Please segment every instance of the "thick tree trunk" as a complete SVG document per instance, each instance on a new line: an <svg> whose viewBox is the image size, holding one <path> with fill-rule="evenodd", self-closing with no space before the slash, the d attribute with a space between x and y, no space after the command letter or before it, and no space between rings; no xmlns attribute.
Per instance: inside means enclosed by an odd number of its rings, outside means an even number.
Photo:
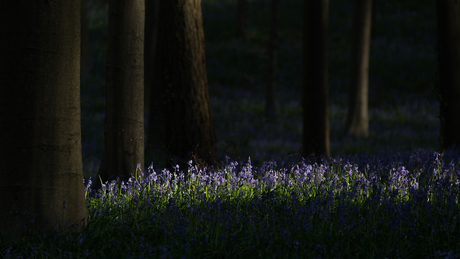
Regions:
<svg viewBox="0 0 460 259"><path fill-rule="evenodd" d="M99 173L103 181L108 181L111 176L123 178L133 175L139 163L143 169L144 157L144 61L144 17L145 11L144 0L125 1L121 0L109 0L109 7L107 61L107 83L105 129L104 151ZM95 188L101 187L95 184Z"/></svg>
<svg viewBox="0 0 460 259"><path fill-rule="evenodd" d="M0 232L6 240L17 239L24 231L24 223L30 228L43 227L52 230L61 225L64 231L83 229L88 220L88 212L84 192L81 148L80 101L80 0L62 2L58 4L41 1L2 0L0 6L0 107ZM35 224L29 223L35 214ZM28 211L30 215L23 215L23 211Z"/></svg>
<svg viewBox="0 0 460 259"><path fill-rule="evenodd" d="M276 116L276 107L274 95L274 89L276 84L277 60L277 41L278 35L277 31L278 15L278 10L279 0L271 0L272 5L270 27L270 34L268 48L268 69L267 80L266 97L265 108L264 112L266 117L270 118Z"/></svg>
<svg viewBox="0 0 460 259"><path fill-rule="evenodd" d="M329 142L328 93L327 64L327 41L328 19L328 0L320 0L316 1L304 0L303 31L303 68L302 95L303 125L302 156L330 156Z"/></svg>
<svg viewBox="0 0 460 259"><path fill-rule="evenodd" d="M177 158L180 163L186 163L189 159L194 158L203 161L196 161L212 165L217 163L216 147L215 146L216 138L212 122L206 68L203 25L200 0L162 0L160 4L160 18L159 37L161 41L161 57L162 81L165 88L165 96L164 100L166 131L165 145L170 159ZM174 163L178 160L170 162Z"/></svg>
<svg viewBox="0 0 460 259"><path fill-rule="evenodd" d="M460 144L460 9L459 2L455 0L437 0L437 18L438 40L439 85L440 111L441 130L440 135L440 143L443 151L449 148L458 148Z"/></svg>
<svg viewBox="0 0 460 259"><path fill-rule="evenodd" d="M354 10L352 43L351 58L351 71L349 97L349 101L348 114L346 126L346 133L351 136L360 137L367 137L369 133L368 100L368 84L369 62L369 58L371 31L372 0L354 0Z"/></svg>

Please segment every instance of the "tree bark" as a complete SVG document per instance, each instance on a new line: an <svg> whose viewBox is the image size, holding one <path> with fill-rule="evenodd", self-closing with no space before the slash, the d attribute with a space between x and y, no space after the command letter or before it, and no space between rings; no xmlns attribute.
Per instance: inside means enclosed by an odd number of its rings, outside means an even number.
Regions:
<svg viewBox="0 0 460 259"><path fill-rule="evenodd" d="M160 5L160 17L159 38L163 41L160 45L162 80L165 91L164 103L166 132L165 143L166 151L171 163L185 163L193 157L199 163L211 165L217 164L217 159L215 143L216 138L212 122L207 77L205 55L203 25L200 0L161 0Z"/></svg>
<svg viewBox="0 0 460 259"><path fill-rule="evenodd" d="M107 61L107 74L106 111L104 135L104 151L99 173L103 181L108 181L111 176L123 178L134 174L138 163L143 169L144 159L144 67L144 17L145 11L144 0L125 1L121 0L109 0L109 7ZM99 184L98 178L94 183ZM101 186L95 185L96 189Z"/></svg>
<svg viewBox="0 0 460 259"><path fill-rule="evenodd" d="M455 0L436 0L437 12L438 46L439 91L440 107L440 122L441 126L440 137L440 144L443 151L450 148L458 148L460 144L460 11L459 2Z"/></svg>
<svg viewBox="0 0 460 259"><path fill-rule="evenodd" d="M314 155L316 157L323 156L330 157L329 141L328 93L327 64L327 41L328 19L328 0L320 0L316 1L304 0L303 31L303 65L302 98L303 121L302 156Z"/></svg>
<svg viewBox="0 0 460 259"><path fill-rule="evenodd" d="M25 233L24 224L28 225L29 229L44 228L51 230L61 229L66 233L83 229L89 220L83 184L80 113L80 0L59 2L2 0L0 7L0 97L0 232L6 240L15 240ZM35 224L29 223L35 215ZM21 214L28 210L28 215Z"/></svg>
<svg viewBox="0 0 460 259"><path fill-rule="evenodd" d="M166 160L164 143L165 135L164 110L163 104L164 94L164 88L161 79L161 68L159 52L161 41L158 41L159 13L160 1L158 0L146 1L146 21L145 56L145 93L146 101L145 105L148 116L147 140L145 148L145 154L155 162L157 166L163 167L166 166Z"/></svg>
<svg viewBox="0 0 460 259"><path fill-rule="evenodd" d="M274 95L274 89L276 84L277 60L277 41L278 35L277 31L278 15L278 10L279 0L271 0L272 6L271 13L270 30L270 34L268 48L268 71L267 78L266 99L265 108L264 112L266 117L271 118L276 115L276 107Z"/></svg>
<svg viewBox="0 0 460 259"><path fill-rule="evenodd" d="M147 111L149 110L151 94L152 88L155 87L154 83L155 77L159 74L155 72L155 65L157 59L156 54L157 50L158 20L159 0L149 0L145 2L145 29L144 33L145 37L144 44L144 88L145 90L144 95L145 99L144 106L144 110Z"/></svg>
<svg viewBox="0 0 460 259"><path fill-rule="evenodd" d="M360 137L368 137L369 133L368 100L368 85L369 59L371 32L371 24L372 0L354 0L354 10L352 43L351 56L351 71L349 97L349 103L346 127L346 133L351 136Z"/></svg>

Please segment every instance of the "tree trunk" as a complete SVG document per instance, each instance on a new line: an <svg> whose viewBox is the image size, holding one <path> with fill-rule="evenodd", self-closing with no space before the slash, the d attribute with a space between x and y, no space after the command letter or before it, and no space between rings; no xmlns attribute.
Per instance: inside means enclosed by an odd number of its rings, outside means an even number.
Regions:
<svg viewBox="0 0 460 259"><path fill-rule="evenodd" d="M81 230L87 225L88 213L83 184L80 113L80 0L61 2L57 4L44 1L29 1L3 0L0 4L0 74L0 232L6 240L16 240L21 234L25 234L24 223L32 230L37 227L57 230L61 226L64 233ZM35 224L29 223L35 214ZM23 215L23 211L28 211L30 215Z"/></svg>
<svg viewBox="0 0 460 259"><path fill-rule="evenodd" d="M440 120L441 124L440 139L441 147L443 151L453 147L458 148L460 144L460 11L459 2L455 0L436 0L437 10L438 48L439 78Z"/></svg>
<svg viewBox="0 0 460 259"><path fill-rule="evenodd" d="M161 66L158 53L159 45L163 42L158 40L159 10L160 0L153 0L151 1L146 1L146 21L145 54L145 93L146 101L145 105L148 116L147 140L145 148L145 154L154 161L156 165L162 167L166 166L166 162L164 142L165 134L164 111L163 103L164 93L164 89L161 80L161 74L160 72Z"/></svg>
<svg viewBox="0 0 460 259"><path fill-rule="evenodd" d="M144 0L125 1L121 0L109 0L109 7L107 61L107 77L105 130L104 149L99 174L104 182L109 180L111 176L123 178L133 175L139 163L143 169L144 157L144 61ZM101 186L95 185L96 189Z"/></svg>
<svg viewBox="0 0 460 259"><path fill-rule="evenodd" d="M237 21L236 34L236 38L244 38L246 37L246 33L245 29L247 20L247 6L248 0L237 0Z"/></svg>
<svg viewBox="0 0 460 259"><path fill-rule="evenodd" d="M151 94L151 90L154 86L154 82L156 74L155 73L156 54L157 46L158 22L159 0L149 0L145 2L145 29L144 33L145 37L144 44L144 97L145 97L144 108L145 111L149 111L150 100Z"/></svg>
<svg viewBox="0 0 460 259"><path fill-rule="evenodd" d="M330 156L329 142L328 93L327 64L327 41L328 19L328 0L320 0L316 1L304 0L303 31L303 68L302 95L303 125L302 156Z"/></svg>
<svg viewBox="0 0 460 259"><path fill-rule="evenodd" d="M162 0L160 4L160 18L159 37L161 41L161 58L162 80L165 91L164 103L166 132L165 143L166 150L170 159L173 164L177 162L185 163L193 157L199 163L213 165L217 163L216 147L215 146L216 138L212 122L206 68L203 25L200 0Z"/></svg>
<svg viewBox="0 0 460 259"><path fill-rule="evenodd" d="M267 86L266 91L265 116L272 119L276 114L276 107L274 95L274 89L276 84L277 50L277 41L278 35L277 31L278 15L278 10L279 0L272 0L271 20L270 23L270 34L268 48L268 63Z"/></svg>
<svg viewBox="0 0 460 259"><path fill-rule="evenodd" d="M369 133L368 100L368 84L369 62L369 58L371 31L371 22L372 0L354 0L354 10L352 43L351 56L351 71L349 97L349 103L346 127L346 133L351 136L360 137L368 137Z"/></svg>

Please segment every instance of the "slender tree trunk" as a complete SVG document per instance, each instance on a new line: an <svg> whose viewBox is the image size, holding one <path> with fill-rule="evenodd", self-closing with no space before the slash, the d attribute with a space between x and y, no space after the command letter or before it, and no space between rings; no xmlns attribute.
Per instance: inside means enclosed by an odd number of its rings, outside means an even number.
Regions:
<svg viewBox="0 0 460 259"><path fill-rule="evenodd" d="M367 137L369 133L368 100L368 84L369 62L369 57L371 33L371 24L372 0L354 0L354 10L352 43L351 58L351 71L349 97L349 102L347 122L345 131L349 135L357 137Z"/></svg>
<svg viewBox="0 0 460 259"><path fill-rule="evenodd" d="M246 33L245 29L247 21L247 8L248 0L237 0L237 21L236 34L236 38L244 38L246 37Z"/></svg>
<svg viewBox="0 0 460 259"><path fill-rule="evenodd" d="M278 35L277 31L278 15L278 10L279 0L272 0L271 20L270 23L270 35L268 47L268 69L267 82L266 95L265 112L265 116L269 117L274 117L276 114L276 107L274 95L274 89L276 84L277 60L277 41Z"/></svg>
<svg viewBox="0 0 460 259"><path fill-rule="evenodd" d="M303 68L302 95L303 125L302 156L330 156L329 142L328 93L327 64L327 41L328 19L328 0L320 0L316 1L304 0L303 31Z"/></svg>
<svg viewBox="0 0 460 259"><path fill-rule="evenodd" d="M439 80L440 118L441 125L440 140L441 147L443 151L453 147L458 148L460 144L460 11L459 2L455 0L436 0L437 10L438 48Z"/></svg>
<svg viewBox="0 0 460 259"><path fill-rule="evenodd" d="M164 110L163 104L164 92L164 88L161 79L161 66L158 53L159 45L163 42L158 40L158 34L160 0L153 0L151 1L146 1L146 21L145 56L145 95L149 101L145 103L146 110L148 114L148 119L147 140L145 148L145 154L148 155L153 159L157 166L166 166L166 160L164 143L165 135Z"/></svg>
<svg viewBox="0 0 460 259"><path fill-rule="evenodd" d="M145 29L144 33L145 37L144 44L144 89L145 89L144 94L145 99L144 106L144 111L149 111L150 100L152 88L154 87L155 73L156 53L157 45L158 23L159 0L149 0L145 2Z"/></svg>
<svg viewBox="0 0 460 259"><path fill-rule="evenodd" d="M160 70L161 66L156 58L154 67L155 71L154 72L155 77L153 80L151 89L149 94L150 96L150 100L148 118L149 123L146 146L145 148L146 152L155 163L157 166L164 167L168 165L166 160L167 154L165 143L166 133L165 112L164 101L165 95L164 91L165 91L162 81ZM158 44L162 44L159 41Z"/></svg>
<svg viewBox="0 0 460 259"><path fill-rule="evenodd" d="M211 165L217 164L216 146L215 146L216 138L212 122L206 68L203 25L200 0L161 0L160 5L160 18L159 37L161 41L161 59L162 79L165 90L165 96L164 100L166 131L165 146L171 159L176 157L181 164L194 157L200 163Z"/></svg>
<svg viewBox="0 0 460 259"><path fill-rule="evenodd" d="M25 232L24 223L31 229L37 227L57 230L60 224L64 232L81 230L87 225L88 213L84 191L82 166L80 112L80 0L70 1L63 1L58 4L41 1L2 0L0 6L0 106L0 232L7 241L16 239ZM35 214L35 224L30 223ZM28 210L28 215L21 214Z"/></svg>
<svg viewBox="0 0 460 259"><path fill-rule="evenodd" d="M144 157L144 53L144 15L145 9L144 0L125 1L121 0L109 0L109 7L107 61L107 86L105 128L104 151L99 173L103 181L108 181L111 176L123 178L133 175L139 163L143 169ZM96 189L101 186L94 185Z"/></svg>

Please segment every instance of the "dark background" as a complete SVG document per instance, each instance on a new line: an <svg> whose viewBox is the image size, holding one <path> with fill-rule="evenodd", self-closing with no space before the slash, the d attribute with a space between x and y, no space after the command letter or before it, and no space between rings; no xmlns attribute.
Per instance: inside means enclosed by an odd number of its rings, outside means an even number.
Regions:
<svg viewBox="0 0 460 259"><path fill-rule="evenodd" d="M331 153L332 157L340 157L347 154L413 151L419 149L438 150L439 123L437 98L433 91L437 85L436 30L435 1L425 0L421 1L379 0L374 1L369 79L369 101L370 135L367 139L343 137L347 112L348 96L352 15L353 0L329 0L329 94ZM278 113L274 119L264 118L265 90L267 73L270 0L249 0L247 14L246 39L235 38L236 22L236 0L202 0L202 6L206 44L207 68L214 125L218 139L217 148L222 161L226 155L235 160L246 160L250 156L254 164L264 160L277 160L286 159L300 152L302 123L300 102L301 84L302 0L280 0L279 18L278 65L277 82L275 91ZM105 68L107 25L107 2L99 0L88 0L89 36L92 66L88 73L83 75L81 90L83 163L85 176L94 175L98 168L102 156L105 103ZM157 161L157 157L146 154L145 166Z"/></svg>

